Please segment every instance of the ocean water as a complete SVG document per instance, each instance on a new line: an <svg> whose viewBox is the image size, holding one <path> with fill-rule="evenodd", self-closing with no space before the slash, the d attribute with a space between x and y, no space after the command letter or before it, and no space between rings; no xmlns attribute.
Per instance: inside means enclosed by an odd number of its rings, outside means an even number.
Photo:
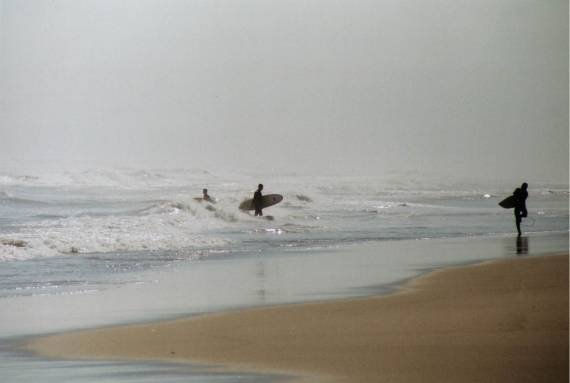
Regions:
<svg viewBox="0 0 570 383"><path fill-rule="evenodd" d="M516 185L459 183L405 175L382 177L315 177L212 173L204 170L131 170L127 169L29 174L0 171L0 338L6 345L27 336L72 329L167 318L239 307L361 295L388 290L393 285L433 267L492 258L506 253L533 253L568 250L568 185L530 184L528 206L529 218L523 221L524 240L515 241L513 211L500 208L496 203L511 194ZM4 347L0 352L0 377L16 382L45 381L140 381L142 376L159 376L161 381L261 381L279 378L205 372L191 367L120 363L47 361ZM251 197L259 181L265 184L264 194L277 193L284 195L283 202L264 211L265 219L238 210L239 202ZM216 203L198 202L202 188L208 188ZM84 373L82 380L69 378ZM475 240L479 247L465 246Z"/></svg>
<svg viewBox="0 0 570 383"><path fill-rule="evenodd" d="M322 248L350 242L507 234L514 231L512 211L499 208L497 202L512 193L514 186L452 185L416 181L400 182L378 178L298 177L266 177L214 175L202 170L158 171L129 171L125 170L51 174L39 176L0 174L0 239L9 243L23 242L25 246L0 246L0 262L61 257L80 258L87 254L113 254L112 259L127 259L126 265L113 265L119 273L123 267L146 268L169 262L232 252L262 251L268 248ZM568 231L568 185L535 185L531 184L529 202L530 217L522 223L526 232ZM236 209L241 201L252 196L258 182L265 182L264 194L279 193L285 197L283 202L265 211L272 219L260 220ZM213 204L197 202L193 197L199 197L204 186L217 201ZM135 253L148 253L153 255L135 262L129 257ZM0 296L15 293L9 286L2 286ZM168 253L164 258L154 256L157 252ZM49 285L36 286L50 289Z"/></svg>

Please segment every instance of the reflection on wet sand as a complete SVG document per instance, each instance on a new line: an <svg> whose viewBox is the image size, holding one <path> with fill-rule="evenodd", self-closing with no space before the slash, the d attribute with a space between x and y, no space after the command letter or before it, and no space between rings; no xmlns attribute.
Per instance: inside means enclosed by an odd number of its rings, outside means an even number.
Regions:
<svg viewBox="0 0 570 383"><path fill-rule="evenodd" d="M524 255L528 254L529 245L528 242L528 237L524 236L518 236L516 240L516 253L519 255Z"/></svg>

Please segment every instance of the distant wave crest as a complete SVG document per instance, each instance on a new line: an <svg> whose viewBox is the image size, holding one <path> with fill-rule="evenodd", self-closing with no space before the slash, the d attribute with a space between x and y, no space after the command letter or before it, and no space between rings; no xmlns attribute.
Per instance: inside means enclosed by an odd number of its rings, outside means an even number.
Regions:
<svg viewBox="0 0 570 383"><path fill-rule="evenodd" d="M48 172L35 175L29 174L20 174L8 173L0 174L0 185L11 186L17 185L28 186L51 186L58 187L62 186L79 187L93 186L104 187L118 187L127 189L149 187L181 186L190 184L198 180L206 180L214 177L211 173L203 169L148 170L118 169L92 169L90 170L72 172L68 171L56 172Z"/></svg>

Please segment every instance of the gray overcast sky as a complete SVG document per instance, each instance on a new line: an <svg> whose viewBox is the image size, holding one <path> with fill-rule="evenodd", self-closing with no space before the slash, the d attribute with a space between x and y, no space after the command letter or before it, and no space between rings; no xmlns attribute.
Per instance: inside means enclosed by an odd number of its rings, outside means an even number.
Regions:
<svg viewBox="0 0 570 383"><path fill-rule="evenodd" d="M434 171L452 176L499 177L503 175L568 183L568 1L559 0L375 0L371 1L293 0L282 1L252 0L202 1L134 0L0 0L0 160L7 164L35 161L66 167L79 164L95 166L195 167L209 169L255 169L276 171L378 174L390 170Z"/></svg>

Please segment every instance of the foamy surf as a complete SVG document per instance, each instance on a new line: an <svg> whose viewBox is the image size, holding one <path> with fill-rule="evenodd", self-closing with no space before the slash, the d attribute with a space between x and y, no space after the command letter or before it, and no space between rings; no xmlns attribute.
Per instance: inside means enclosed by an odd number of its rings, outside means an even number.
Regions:
<svg viewBox="0 0 570 383"><path fill-rule="evenodd" d="M0 239L7 241L21 241L25 246L0 245L0 261L29 259L38 257L75 256L83 254L152 251L192 251L196 249L232 249L240 252L251 248L282 247L328 243L332 245L349 241L430 238L509 233L513 230L511 212L498 208L496 201L512 192L510 186L481 187L473 184L450 184L417 179L339 177L254 177L246 175L219 175L202 169L160 170L113 170L98 169L88 171L33 174L0 173ZM568 230L567 190L562 186L548 185L534 185L529 200L530 213L533 217L532 231L541 232ZM268 193L278 193L284 196L283 202L265 210L267 219L261 220L237 208L241 200L252 197L252 192L259 181L264 181ZM205 186L216 200L215 204L196 200Z"/></svg>

